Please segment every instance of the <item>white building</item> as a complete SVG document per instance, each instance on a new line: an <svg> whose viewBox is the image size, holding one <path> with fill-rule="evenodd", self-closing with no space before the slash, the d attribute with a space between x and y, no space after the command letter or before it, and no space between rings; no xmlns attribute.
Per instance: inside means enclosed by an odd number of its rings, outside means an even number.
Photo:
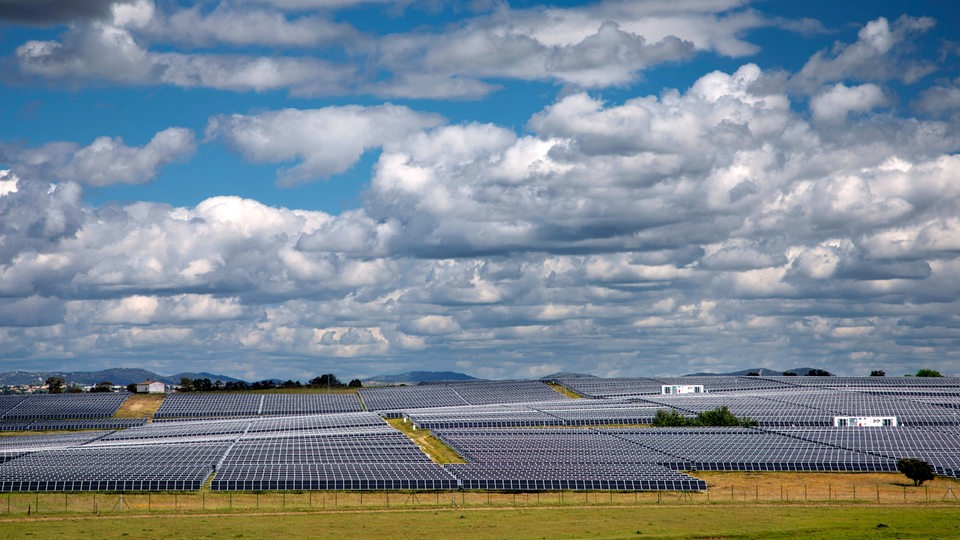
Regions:
<svg viewBox="0 0 960 540"><path fill-rule="evenodd" d="M838 427L896 427L898 424L896 416L872 417L838 416L834 418L833 426Z"/></svg>
<svg viewBox="0 0 960 540"><path fill-rule="evenodd" d="M704 393L704 385L662 385L661 389L661 393L665 395L686 394L697 394Z"/></svg>
<svg viewBox="0 0 960 540"><path fill-rule="evenodd" d="M165 383L158 381L154 381L148 380L136 384L136 389L137 393L166 393L166 387Z"/></svg>

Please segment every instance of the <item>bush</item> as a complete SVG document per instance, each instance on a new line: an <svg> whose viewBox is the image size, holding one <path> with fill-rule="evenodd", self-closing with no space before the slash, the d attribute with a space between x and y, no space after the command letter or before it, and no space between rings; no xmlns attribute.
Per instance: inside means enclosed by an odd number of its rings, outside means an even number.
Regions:
<svg viewBox="0 0 960 540"><path fill-rule="evenodd" d="M660 409L656 411L652 425L656 427L739 427L752 427L758 425L757 421L745 417L741 418L734 415L727 406L722 406L715 409L701 412L693 419L684 416L675 410Z"/></svg>
<svg viewBox="0 0 960 540"><path fill-rule="evenodd" d="M693 425L693 420L684 416L674 409L660 409L656 411L652 425L656 427L685 427Z"/></svg>
<svg viewBox="0 0 960 540"><path fill-rule="evenodd" d="M897 469L904 474L910 479L914 481L915 486L922 485L924 481L933 480L935 476L933 469L927 462L919 459L911 458L902 458L897 460Z"/></svg>
<svg viewBox="0 0 960 540"><path fill-rule="evenodd" d="M916 372L915 377L944 377L941 373L935 370L929 369L921 369Z"/></svg>

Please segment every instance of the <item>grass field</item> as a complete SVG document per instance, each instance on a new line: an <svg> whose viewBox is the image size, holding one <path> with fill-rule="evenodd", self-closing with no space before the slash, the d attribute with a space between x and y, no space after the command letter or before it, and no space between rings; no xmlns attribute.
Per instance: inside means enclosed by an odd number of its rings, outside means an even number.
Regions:
<svg viewBox="0 0 960 540"><path fill-rule="evenodd" d="M131 513L127 515L15 518L0 517L0 538L86 538L94 536L100 539L143 538L253 538L276 537L299 538L381 538L428 539L450 537L460 540L494 538L529 539L536 538L639 538L643 539L692 538L878 538L960 538L960 506L913 505L894 508L857 505L739 505L466 509L458 508L423 510L327 511L251 514L247 512L209 514L195 513L148 515Z"/></svg>

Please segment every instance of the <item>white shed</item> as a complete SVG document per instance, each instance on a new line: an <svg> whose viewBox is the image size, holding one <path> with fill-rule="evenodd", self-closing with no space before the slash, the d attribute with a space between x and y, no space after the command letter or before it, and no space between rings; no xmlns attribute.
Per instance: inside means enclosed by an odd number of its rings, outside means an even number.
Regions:
<svg viewBox="0 0 960 540"><path fill-rule="evenodd" d="M843 416L834 417L834 427L896 427L898 424L896 416L871 416L865 417Z"/></svg>
<svg viewBox="0 0 960 540"><path fill-rule="evenodd" d="M697 394L704 393L704 385L661 385L661 393L665 395L686 394Z"/></svg>
<svg viewBox="0 0 960 540"><path fill-rule="evenodd" d="M147 380L136 384L137 393L166 393L166 388L165 383L159 381L155 381Z"/></svg>

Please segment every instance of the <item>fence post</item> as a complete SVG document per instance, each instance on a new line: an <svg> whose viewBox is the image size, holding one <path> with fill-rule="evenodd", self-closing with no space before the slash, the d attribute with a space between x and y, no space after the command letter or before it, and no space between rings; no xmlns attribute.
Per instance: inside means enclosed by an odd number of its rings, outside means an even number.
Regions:
<svg viewBox="0 0 960 540"><path fill-rule="evenodd" d="M880 501L880 496L879 483L877 483L876 488L877 502L879 505Z"/></svg>

